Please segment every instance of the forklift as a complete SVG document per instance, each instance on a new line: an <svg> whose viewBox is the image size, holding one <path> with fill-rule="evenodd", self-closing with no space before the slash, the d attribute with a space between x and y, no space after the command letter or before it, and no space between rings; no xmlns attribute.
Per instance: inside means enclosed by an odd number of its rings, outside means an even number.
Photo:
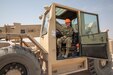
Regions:
<svg viewBox="0 0 113 75"><path fill-rule="evenodd" d="M42 16L39 17L42 21L40 33L40 41L38 42L32 35L25 33L15 33L1 33L0 36L0 40L8 38L7 39L6 41L10 41L14 42L15 38L16 40L18 39L19 41L14 43L13 45L5 46L0 48L0 75L66 75L74 73L82 72L87 70L90 71L90 75L111 75L112 73L111 66L111 52L109 48L113 46L109 46L108 32L101 32L99 26L99 21L98 14L88 12L62 5L61 4L53 3L48 7L44 7L45 11ZM61 31L65 25L65 23L64 23L66 18L69 18L71 21L71 27L73 28L72 43L69 53L67 58L59 57L58 56L59 52L57 44L57 39L62 37L63 36L61 32ZM34 44L35 49L22 39L26 38L30 40L32 44ZM62 46L62 52L65 52L66 47L64 43Z"/></svg>

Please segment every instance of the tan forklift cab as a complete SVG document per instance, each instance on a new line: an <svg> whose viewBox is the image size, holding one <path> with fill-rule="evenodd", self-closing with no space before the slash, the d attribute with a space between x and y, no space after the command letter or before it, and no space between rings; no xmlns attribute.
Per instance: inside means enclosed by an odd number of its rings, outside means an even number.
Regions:
<svg viewBox="0 0 113 75"><path fill-rule="evenodd" d="M97 14L86 12L76 9L65 6L55 3L53 3L48 9L47 8L45 13L44 13L42 26L41 33L40 43L47 51L49 55L49 71L52 71L52 74L66 74L74 72L78 72L80 71L87 70L88 68L87 61L87 57L90 58L106 59L107 61L109 53L108 44L108 33L106 32L100 32L99 26L98 15L99 14ZM67 17L70 18L72 23L71 24L74 30L74 35L72 40L73 42L72 46L73 44L75 47L74 49L73 47L71 51L70 49L70 53L69 55L66 59L61 57L62 58L58 58L58 52L59 52L57 48L57 42L56 42L58 38L62 36L62 34L60 34L60 30L62 30L62 28L65 24L64 25L65 20ZM79 44L79 51L78 53L76 49L76 45Z"/></svg>

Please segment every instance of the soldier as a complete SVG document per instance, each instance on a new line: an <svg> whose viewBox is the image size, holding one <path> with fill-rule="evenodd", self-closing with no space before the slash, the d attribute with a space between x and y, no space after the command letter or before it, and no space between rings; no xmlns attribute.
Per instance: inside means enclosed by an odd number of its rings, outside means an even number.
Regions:
<svg viewBox="0 0 113 75"><path fill-rule="evenodd" d="M61 52L61 49L62 43L66 43L66 51L63 57L66 58L68 57L69 49L71 48L72 38L73 32L73 28L71 26L71 20L67 18L66 20L65 18L65 22L66 26L62 28L64 29L61 30L61 32L63 35L63 37L57 39L57 45L59 49L59 54L63 54Z"/></svg>

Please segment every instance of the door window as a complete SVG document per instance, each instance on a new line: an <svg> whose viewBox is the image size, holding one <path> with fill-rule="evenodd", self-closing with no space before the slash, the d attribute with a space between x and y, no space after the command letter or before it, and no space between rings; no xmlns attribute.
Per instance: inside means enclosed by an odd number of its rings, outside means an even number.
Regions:
<svg viewBox="0 0 113 75"><path fill-rule="evenodd" d="M82 29L81 27L82 31L82 35L94 34L99 32L98 27L98 23L97 19L98 21L97 15L84 13L81 13L81 19Z"/></svg>

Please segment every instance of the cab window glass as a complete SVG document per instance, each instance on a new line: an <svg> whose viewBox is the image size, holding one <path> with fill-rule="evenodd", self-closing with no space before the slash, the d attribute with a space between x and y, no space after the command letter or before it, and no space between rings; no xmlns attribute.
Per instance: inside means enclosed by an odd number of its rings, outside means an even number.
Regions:
<svg viewBox="0 0 113 75"><path fill-rule="evenodd" d="M78 19L76 18L72 20L72 26L75 33L78 33Z"/></svg>
<svg viewBox="0 0 113 75"><path fill-rule="evenodd" d="M81 13L81 22L82 26L81 31L82 29L82 35L85 35L98 33L98 26L97 15L94 15L85 13Z"/></svg>
<svg viewBox="0 0 113 75"><path fill-rule="evenodd" d="M44 17L43 26L42 31L42 35L43 35L47 34L47 30L49 22L49 11Z"/></svg>

